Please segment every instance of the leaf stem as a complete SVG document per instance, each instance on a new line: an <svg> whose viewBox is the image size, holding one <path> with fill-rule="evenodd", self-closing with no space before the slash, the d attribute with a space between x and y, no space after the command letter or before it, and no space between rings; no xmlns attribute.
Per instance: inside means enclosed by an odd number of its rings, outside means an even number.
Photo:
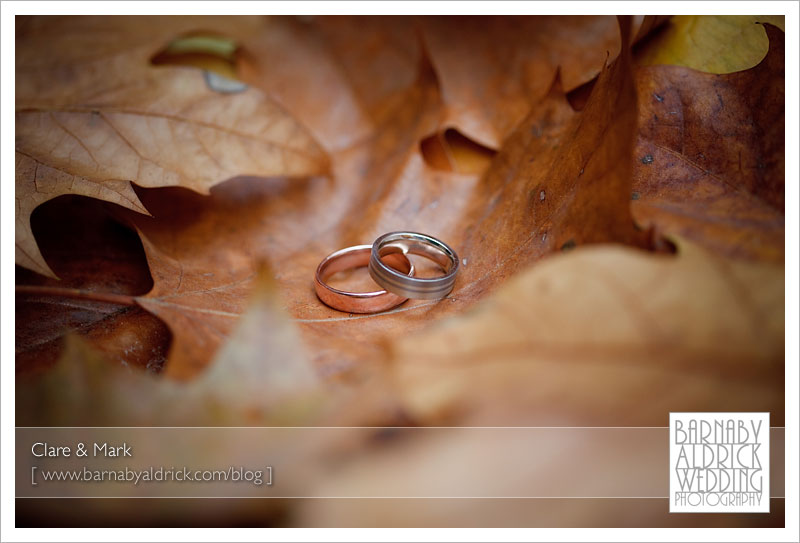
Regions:
<svg viewBox="0 0 800 543"><path fill-rule="evenodd" d="M134 296L118 294L97 292L81 289L41 286L16 285L15 289L17 294L57 296L76 299L81 299L131 306L137 305Z"/></svg>

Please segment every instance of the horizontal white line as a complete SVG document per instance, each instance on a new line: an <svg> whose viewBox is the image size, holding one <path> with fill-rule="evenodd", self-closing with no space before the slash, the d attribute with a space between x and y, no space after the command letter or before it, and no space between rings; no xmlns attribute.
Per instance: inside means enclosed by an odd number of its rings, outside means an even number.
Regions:
<svg viewBox="0 0 800 543"><path fill-rule="evenodd" d="M175 426L121 426L117 427L79 426L16 426L15 429L668 429L668 426L577 426L573 427L557 426L483 426L479 427L463 426L185 426L181 427ZM771 426L770 429L784 429L784 426Z"/></svg>
<svg viewBox="0 0 800 543"><path fill-rule="evenodd" d="M573 497L567 496L494 496L478 497L460 496L409 496L390 497L380 496L105 496L15 496L16 499L566 499L669 499L669 497L651 496L634 497L630 496ZM779 497L774 496L769 499L786 499L783 496Z"/></svg>

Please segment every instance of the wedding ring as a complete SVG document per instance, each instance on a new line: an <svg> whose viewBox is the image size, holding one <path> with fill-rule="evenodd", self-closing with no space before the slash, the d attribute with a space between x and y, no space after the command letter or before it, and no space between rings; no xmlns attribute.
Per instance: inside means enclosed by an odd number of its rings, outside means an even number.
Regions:
<svg viewBox="0 0 800 543"><path fill-rule="evenodd" d="M318 266L315 276L315 287L316 293L320 300L328 306L343 312L356 313L372 313L386 310L394 307L406 301L406 297L382 290L362 293L342 291L329 286L325 281L334 274L341 271L369 265L371 253L371 245L358 245L339 250L326 257ZM414 268L408 258L402 253L392 253L383 258L382 264L399 275L406 274L413 276Z"/></svg>
<svg viewBox="0 0 800 543"><path fill-rule="evenodd" d="M442 298L452 291L459 266L459 260L455 251L442 241L424 234L412 232L391 232L378 237L373 244L369 264L369 272L373 280L388 291L399 296L418 299L437 299ZM389 256L395 254L410 254L423 256L437 263L445 273L443 276L432 278L420 278L402 274L386 265L383 261Z"/></svg>

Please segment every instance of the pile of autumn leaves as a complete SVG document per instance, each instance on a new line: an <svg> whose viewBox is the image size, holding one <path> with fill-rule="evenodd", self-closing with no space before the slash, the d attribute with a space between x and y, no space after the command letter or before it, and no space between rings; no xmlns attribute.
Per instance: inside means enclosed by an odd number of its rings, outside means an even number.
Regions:
<svg viewBox="0 0 800 543"><path fill-rule="evenodd" d="M84 291L76 300L51 291L18 296L18 370L29 363L43 369L19 383L17 423L64 425L393 425L665 425L667 411L771 411L774 426L783 419L784 149L783 33L776 26L739 22L737 48L703 36L703 22L693 24L698 51L686 48L686 22L678 17L653 30L654 21L607 17L379 18L76 18L25 18L17 21L17 261L22 284ZM316 301L310 281L318 261L331 251L400 229L428 232L450 242L465 260L455 291L442 302L410 302L386 314L350 317ZM64 195L85 196L111 203L86 207L136 235L143 246L121 268L103 264L111 238L100 241L83 264L69 252L41 253L36 238L60 227L42 219L38 232L30 220ZM129 352L162 357L170 349L161 376L118 368ZM734 66L716 74L669 64L717 62L726 49ZM34 318L45 305L57 307L61 317ZM242 80L221 85L217 72ZM121 295L116 304L90 293ZM133 274L152 277L152 283L128 280Z"/></svg>

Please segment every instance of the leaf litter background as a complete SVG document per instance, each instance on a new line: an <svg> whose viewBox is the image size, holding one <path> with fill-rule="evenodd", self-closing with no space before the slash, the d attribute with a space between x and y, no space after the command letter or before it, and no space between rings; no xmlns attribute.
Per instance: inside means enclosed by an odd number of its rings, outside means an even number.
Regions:
<svg viewBox="0 0 800 543"><path fill-rule="evenodd" d="M17 17L17 306L17 424L24 425L664 426L668 411L770 411L772 426L784 425L784 98L782 17L514 17L213 17ZM660 505L542 502L499 506L485 499L445 505L407 501L296 500L211 500L203 506L166 502L166 514L139 504L81 504L87 521L125 519L133 512L148 521L312 525L439 525L523 523L533 525L714 525L716 517L666 518ZM340 314L318 302L311 276L320 259L336 248L370 242L380 233L400 229L425 231L452 243L464 261L454 292L441 302L411 301L385 314ZM297 472L320 470L318 489L360 480L376 489L396 475L376 467L394 450L408 450L392 462L412 483L448 482L438 463L482 448L464 436L379 447L367 428L348 432L349 459L339 471L324 470L337 447L327 442L298 455ZM570 458L544 454L504 484L541 481ZM773 500L773 515L728 517L731 525L783 525L783 504ZM68 524L72 515L56 503L26 512ZM362 269L339 279L342 286L362 288L370 281Z"/></svg>

